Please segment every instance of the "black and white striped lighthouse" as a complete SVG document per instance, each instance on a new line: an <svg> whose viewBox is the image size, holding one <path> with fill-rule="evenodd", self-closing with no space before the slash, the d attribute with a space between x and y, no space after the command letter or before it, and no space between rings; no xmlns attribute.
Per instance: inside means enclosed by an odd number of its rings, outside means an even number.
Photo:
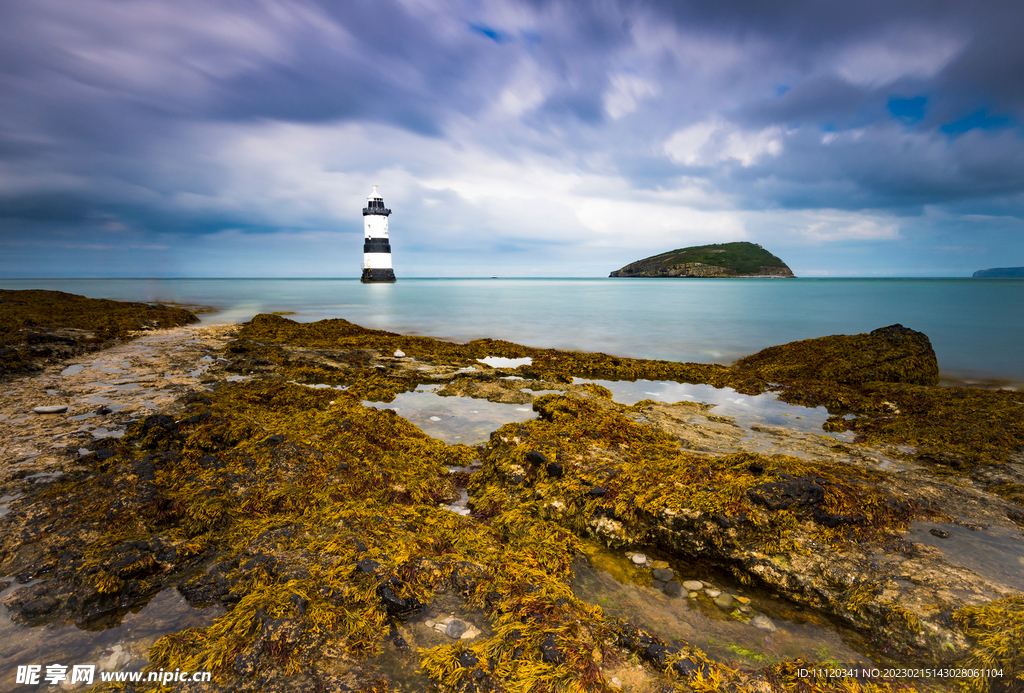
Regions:
<svg viewBox="0 0 1024 693"><path fill-rule="evenodd" d="M391 210L384 207L383 201L375 184L363 210L364 222L364 256L361 279L362 283L387 282L395 282L396 278L392 267L390 246L388 232L388 220Z"/></svg>

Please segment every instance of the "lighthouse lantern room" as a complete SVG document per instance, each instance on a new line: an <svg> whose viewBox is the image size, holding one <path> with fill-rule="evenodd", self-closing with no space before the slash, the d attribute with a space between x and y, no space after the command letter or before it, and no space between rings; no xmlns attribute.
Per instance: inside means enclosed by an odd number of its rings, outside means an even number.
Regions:
<svg viewBox="0 0 1024 693"><path fill-rule="evenodd" d="M377 190L378 186L374 185L372 193L367 197L367 206L363 209L364 225L364 256L361 281L365 283L388 282L395 282L396 278L391 264L391 251L388 233L388 220L391 210L384 207L383 199Z"/></svg>

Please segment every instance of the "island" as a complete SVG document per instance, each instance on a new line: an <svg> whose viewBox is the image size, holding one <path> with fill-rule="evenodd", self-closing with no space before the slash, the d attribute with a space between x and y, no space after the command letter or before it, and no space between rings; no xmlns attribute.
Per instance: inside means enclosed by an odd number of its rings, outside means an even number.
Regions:
<svg viewBox="0 0 1024 693"><path fill-rule="evenodd" d="M1010 268L992 268L980 270L973 273L972 278L1024 278L1024 267L1012 267Z"/></svg>
<svg viewBox="0 0 1024 693"><path fill-rule="evenodd" d="M733 242L729 243L704 245L678 249L636 261L610 273L609 277L636 277L651 278L674 277L695 278L762 277L794 277L793 272L782 260L764 249L761 245L749 242Z"/></svg>

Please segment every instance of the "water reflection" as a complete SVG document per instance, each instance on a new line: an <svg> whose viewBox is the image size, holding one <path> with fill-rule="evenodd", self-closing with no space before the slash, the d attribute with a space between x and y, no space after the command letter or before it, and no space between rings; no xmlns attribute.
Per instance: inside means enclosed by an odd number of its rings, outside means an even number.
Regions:
<svg viewBox="0 0 1024 693"><path fill-rule="evenodd" d="M441 387L421 384L415 391L401 393L390 403L379 403L364 401L363 405L381 409L392 409L432 437L451 443L477 444L486 441L491 433L507 423L526 421L537 417L529 405L510 404L489 402L485 400L458 396L441 396L436 393Z"/></svg>
<svg viewBox="0 0 1024 693"><path fill-rule="evenodd" d="M629 406L645 399L669 403L685 401L706 403L714 406L714 415L733 417L737 424L749 429L752 425L775 426L808 433L824 434L822 427L829 415L824 407L812 408L788 404L779 400L774 394L769 393L753 396L741 394L730 388L716 388L710 385L681 383L669 381L614 381L574 378L574 384L594 383L605 387L613 393L613 400ZM846 435L827 434L839 438L846 438Z"/></svg>
<svg viewBox="0 0 1024 693"><path fill-rule="evenodd" d="M97 631L83 630L71 625L54 628L43 626L32 628L13 623L4 609L0 617L0 690L52 690L44 681L37 687L15 684L16 671L19 665L33 665L62 664L70 669L73 664L96 664L97 672L103 669L114 671L139 670L148 664L148 651L158 638L188 628L207 626L226 611L220 605L199 609L192 608L174 588L167 588L156 595L147 603L125 614L117 626ZM13 584L0 594L0 600L28 585Z"/></svg>

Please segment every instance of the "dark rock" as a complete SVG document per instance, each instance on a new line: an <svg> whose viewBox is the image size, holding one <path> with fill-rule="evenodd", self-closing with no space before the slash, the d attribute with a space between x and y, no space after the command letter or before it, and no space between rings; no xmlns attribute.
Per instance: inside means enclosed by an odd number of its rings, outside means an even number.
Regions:
<svg viewBox="0 0 1024 693"><path fill-rule="evenodd" d="M20 610L23 617L31 619L47 615L55 610L59 606L59 601L55 598L46 596L35 599L28 602L23 605Z"/></svg>
<svg viewBox="0 0 1024 693"><path fill-rule="evenodd" d="M468 624L460 620L456 619L451 621L446 628L445 633L449 638L458 639L468 630Z"/></svg>
<svg viewBox="0 0 1024 693"><path fill-rule="evenodd" d="M541 645L542 660L546 663L555 664L560 664L564 661L562 656L558 650L556 643L556 639L554 634L548 634Z"/></svg>
<svg viewBox="0 0 1024 693"><path fill-rule="evenodd" d="M587 495L594 497L603 497L606 493L606 489L602 487L598 486L593 486L587 491Z"/></svg>
<svg viewBox="0 0 1024 693"><path fill-rule="evenodd" d="M669 568L660 568L654 570L653 573L654 578L662 582L667 582L671 580L674 575L674 571Z"/></svg>
<svg viewBox="0 0 1024 693"><path fill-rule="evenodd" d="M834 528L843 525L862 525L866 523L867 519L863 514L849 515L841 515L831 514L816 506L813 511L813 516L815 521L827 527Z"/></svg>
<svg viewBox="0 0 1024 693"><path fill-rule="evenodd" d="M358 571L364 574L375 575L381 570L381 563L369 558L363 558L355 564Z"/></svg>
<svg viewBox="0 0 1024 693"><path fill-rule="evenodd" d="M652 643L645 648L642 653L644 657L662 671L666 667L668 659L673 655L679 652L678 648L673 647L657 643Z"/></svg>
<svg viewBox="0 0 1024 693"><path fill-rule="evenodd" d="M761 484L747 490L746 494L750 500L772 510L778 510L796 507L817 505L824 500L825 489L809 477L802 477L798 479L783 480Z"/></svg>
<svg viewBox="0 0 1024 693"><path fill-rule="evenodd" d="M459 654L459 661L462 667L467 668L475 667L479 661L477 656L472 650L465 650Z"/></svg>
<svg viewBox="0 0 1024 693"><path fill-rule="evenodd" d="M747 468L749 472L755 475L759 475L763 474L765 470L764 466L758 463L752 463Z"/></svg>
<svg viewBox="0 0 1024 693"><path fill-rule="evenodd" d="M541 451L528 451L525 457L526 461L529 463L539 467L544 467L550 463L548 459Z"/></svg>
<svg viewBox="0 0 1024 693"><path fill-rule="evenodd" d="M564 473L563 465L558 462L551 462L547 464L546 470L549 477L555 478L559 478L563 477Z"/></svg>
<svg viewBox="0 0 1024 693"><path fill-rule="evenodd" d="M308 599L296 593L290 596L289 598L300 615L304 615L306 613L308 606Z"/></svg>
<svg viewBox="0 0 1024 693"><path fill-rule="evenodd" d="M674 580L669 580L671 581L666 582L664 586L663 591L666 595L674 597L679 596L682 592L682 585L678 582Z"/></svg>
<svg viewBox="0 0 1024 693"><path fill-rule="evenodd" d="M262 441L261 440L261 444L267 446L275 446L280 444L284 442L285 438L284 434L276 434L269 436Z"/></svg>
<svg viewBox="0 0 1024 693"><path fill-rule="evenodd" d="M936 537L945 539L952 536L950 532L941 529L935 528L929 530L930 534Z"/></svg>
<svg viewBox="0 0 1024 693"><path fill-rule="evenodd" d="M672 669L681 676L688 677L699 671L700 667L688 658L681 658L672 663Z"/></svg>
<svg viewBox="0 0 1024 693"><path fill-rule="evenodd" d="M944 452L922 452L916 456L915 461L926 464L948 467L954 469L960 469L964 467L964 460L956 454Z"/></svg>

